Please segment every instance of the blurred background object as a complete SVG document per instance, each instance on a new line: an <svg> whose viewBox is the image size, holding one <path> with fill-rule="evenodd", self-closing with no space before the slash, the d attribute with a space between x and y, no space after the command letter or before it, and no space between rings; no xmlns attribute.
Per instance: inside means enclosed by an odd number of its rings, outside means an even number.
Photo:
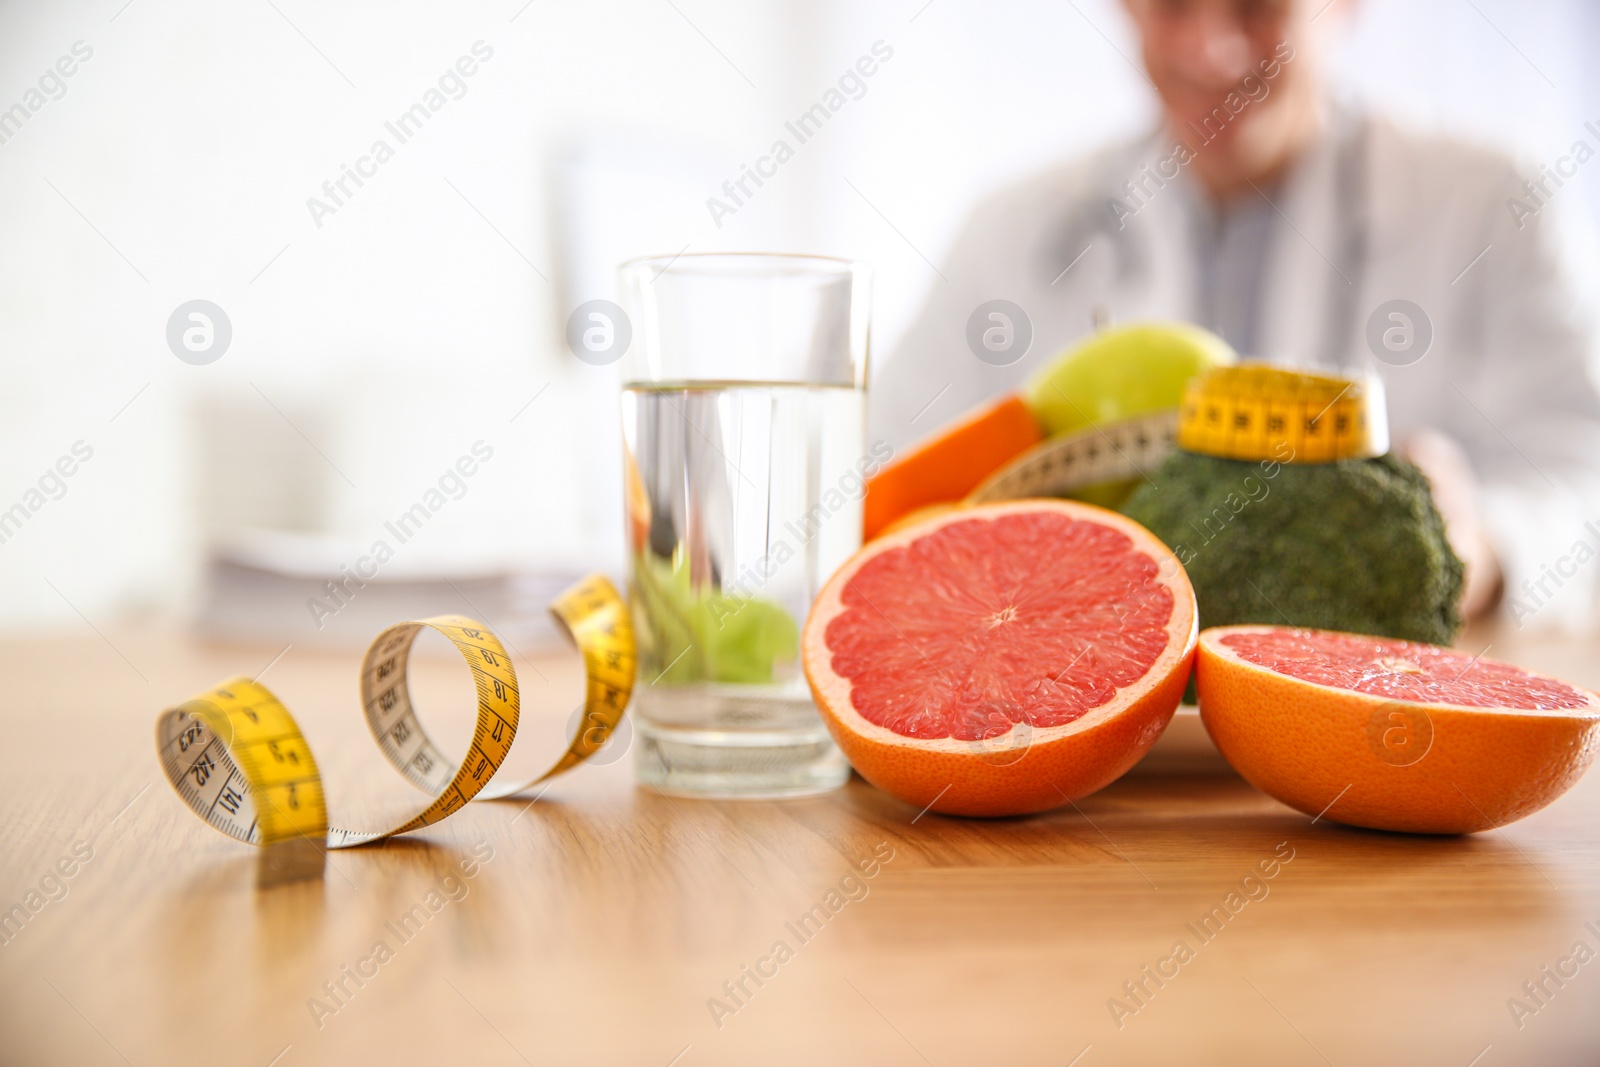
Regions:
<svg viewBox="0 0 1600 1067"><path fill-rule="evenodd" d="M1111 0L983 6L949 0L888 4L626 0L592 4L316 5L275 1L232 6L117 1L71 7L0 4L0 277L0 628L103 625L128 617L192 618L216 636L359 643L400 613L465 610L528 642L546 636L545 593L585 568L620 573L623 547L616 366L576 360L566 344L567 317L586 300L615 298L614 264L642 255L758 248L837 255L875 266L875 351L888 352L939 275L935 267L974 201L994 186L1155 122L1127 15ZM1369 3L1356 6L1334 63L1338 91L1420 125L1502 145L1535 162L1560 157L1600 110L1600 75L1587 51L1600 34L1600 11L1583 0ZM1600 207L1596 172L1582 167L1561 194Z"/></svg>

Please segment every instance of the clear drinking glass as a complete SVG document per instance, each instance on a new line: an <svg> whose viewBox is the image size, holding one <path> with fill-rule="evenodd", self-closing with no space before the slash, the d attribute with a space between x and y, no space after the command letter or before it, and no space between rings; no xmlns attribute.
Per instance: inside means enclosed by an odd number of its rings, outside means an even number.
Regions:
<svg viewBox="0 0 1600 1067"><path fill-rule="evenodd" d="M774 798L818 792L841 785L849 771L813 705L799 660L799 631L821 584L860 546L864 473L873 467L864 452L866 371L869 342L869 281L866 267L846 261L798 255L708 254L634 260L620 269L634 339L624 358L622 399L630 604L640 653L634 703L638 779L668 792Z"/></svg>

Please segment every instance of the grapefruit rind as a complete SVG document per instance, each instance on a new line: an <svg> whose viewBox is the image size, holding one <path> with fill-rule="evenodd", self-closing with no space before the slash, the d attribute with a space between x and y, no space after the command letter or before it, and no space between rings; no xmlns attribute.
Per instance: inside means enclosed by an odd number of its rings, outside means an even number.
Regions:
<svg viewBox="0 0 1600 1067"><path fill-rule="evenodd" d="M1578 781L1600 751L1600 696L1576 686L1569 687L1589 698L1586 708L1525 709L1428 702L1362 692L1287 676L1246 660L1222 641L1231 634L1284 632L1286 627L1240 625L1209 628L1200 635L1195 667L1202 723L1226 760L1253 786L1300 812L1330 821L1373 829L1432 834L1469 834L1505 825L1547 806ZM1370 723L1394 712L1426 722L1427 750L1413 759L1393 760L1374 747ZM1556 681L1536 672L1513 668L1532 678Z"/></svg>
<svg viewBox="0 0 1600 1067"><path fill-rule="evenodd" d="M802 643L804 668L823 720L850 762L869 782L917 807L950 815L999 816L1025 814L1057 808L1110 784L1138 762L1165 729L1185 690L1199 634L1193 591L1179 561L1160 541L1132 520L1093 505L1057 500L1025 500L974 506L881 536L839 570L821 591L808 618ZM1138 683L1120 688L1111 700L1060 726L1030 728L1019 757L1007 758L1007 735L976 742L953 738L911 738L870 721L856 711L851 699L852 681L835 673L825 635L827 624L844 610L843 589L867 559L922 538L948 523L997 517L1042 508L1057 510L1075 519L1101 523L1129 536L1136 548L1156 561L1161 580L1173 595L1173 608L1167 624L1168 643Z"/></svg>

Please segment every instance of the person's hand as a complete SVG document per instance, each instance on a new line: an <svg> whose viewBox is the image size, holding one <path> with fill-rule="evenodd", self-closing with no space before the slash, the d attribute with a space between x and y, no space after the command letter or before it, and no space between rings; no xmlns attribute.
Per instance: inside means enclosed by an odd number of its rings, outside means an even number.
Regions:
<svg viewBox="0 0 1600 1067"><path fill-rule="evenodd" d="M1427 476L1432 486L1435 504L1444 520L1448 540L1465 567L1460 609L1464 622L1479 617L1494 607L1501 594L1503 579L1497 556L1481 517L1478 481L1461 447L1450 437L1429 427L1411 433L1399 450Z"/></svg>

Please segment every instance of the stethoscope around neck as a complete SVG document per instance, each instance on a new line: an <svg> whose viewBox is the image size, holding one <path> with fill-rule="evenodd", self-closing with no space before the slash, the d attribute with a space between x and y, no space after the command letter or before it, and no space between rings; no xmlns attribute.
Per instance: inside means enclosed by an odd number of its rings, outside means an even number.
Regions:
<svg viewBox="0 0 1600 1067"><path fill-rule="evenodd" d="M1350 369L1354 357L1359 292L1367 264L1367 186L1368 122L1356 117L1330 125L1329 136L1333 138L1335 247L1328 252L1326 330L1317 364L1330 369ZM1165 131L1159 129L1137 142L1128 152L1114 154L1092 185L1094 192L1055 239L1055 257L1067 265L1089 245L1101 242L1112 251L1115 290L1126 292L1146 286L1152 276L1151 247L1132 227L1120 224L1109 205L1124 195L1121 185L1160 143ZM1113 306L1096 306L1096 323L1115 316L1118 309Z"/></svg>

